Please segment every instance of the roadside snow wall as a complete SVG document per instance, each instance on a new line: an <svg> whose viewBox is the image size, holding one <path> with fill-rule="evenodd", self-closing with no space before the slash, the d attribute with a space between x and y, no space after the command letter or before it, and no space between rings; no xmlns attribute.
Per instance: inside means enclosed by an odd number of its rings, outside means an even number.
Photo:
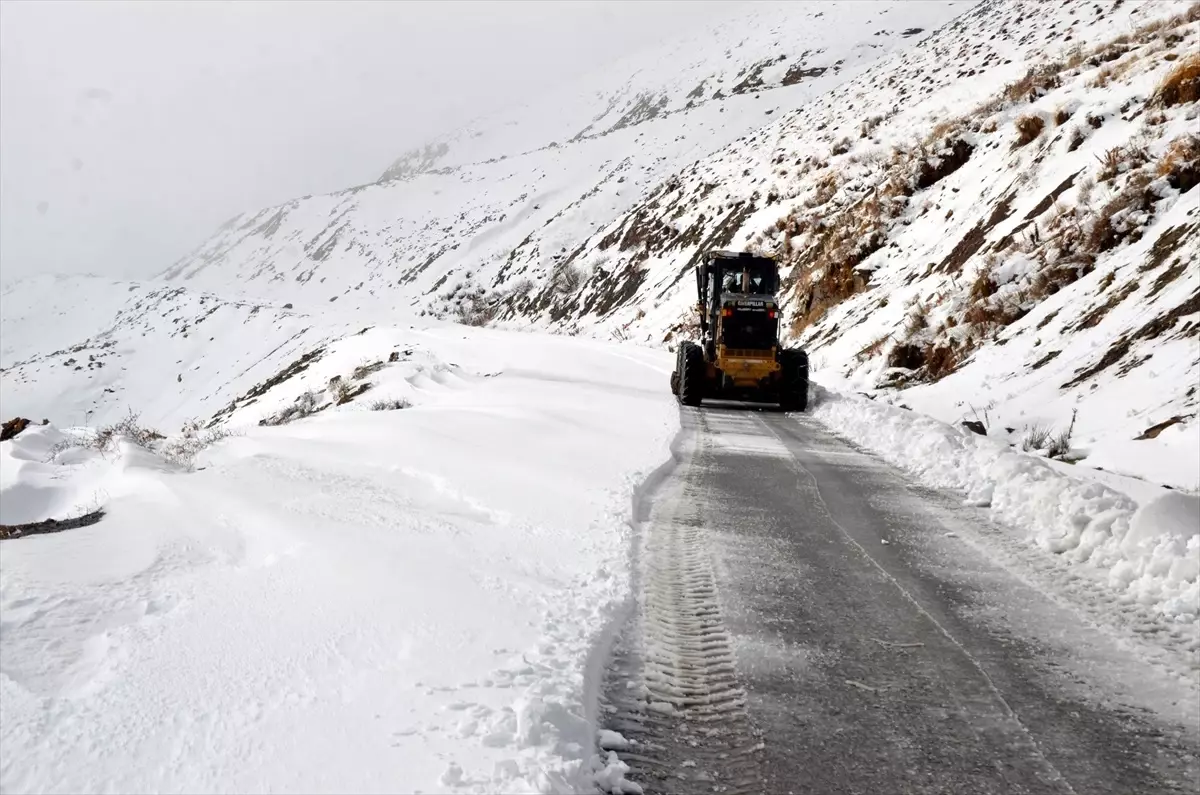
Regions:
<svg viewBox="0 0 1200 795"><path fill-rule="evenodd" d="M813 385L812 415L836 432L916 476L926 486L963 492L966 504L989 508L997 520L1023 534L1029 543L1076 564L1100 570L1122 599L1152 606L1178 622L1200 621L1200 497L1173 492L1141 505L1127 495L1099 482L1065 475L1037 456L1017 451L1007 445L910 411L857 396L844 395Z"/></svg>

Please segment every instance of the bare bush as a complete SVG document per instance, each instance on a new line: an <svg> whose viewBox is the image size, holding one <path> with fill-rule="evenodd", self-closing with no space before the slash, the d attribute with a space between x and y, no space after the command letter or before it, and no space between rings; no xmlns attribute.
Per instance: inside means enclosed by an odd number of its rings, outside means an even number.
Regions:
<svg viewBox="0 0 1200 795"><path fill-rule="evenodd" d="M515 299L525 299L531 294L535 287L533 280L528 278L522 278L513 284L509 290L509 295Z"/></svg>
<svg viewBox="0 0 1200 795"><path fill-rule="evenodd" d="M1112 70L1106 66L1100 69L1091 81L1088 82L1088 87L1095 88L1102 88L1108 85L1112 77Z"/></svg>
<svg viewBox="0 0 1200 795"><path fill-rule="evenodd" d="M1145 148L1132 143L1122 147L1115 147L1108 150L1101 156L1097 156L1101 166L1096 179L1101 182L1113 179L1120 174L1139 168L1149 162L1150 157Z"/></svg>
<svg viewBox="0 0 1200 795"><path fill-rule="evenodd" d="M1014 126L1018 135L1015 143L1015 147L1025 146L1039 137L1045 126L1045 121L1040 115L1032 114L1025 114L1015 119Z"/></svg>
<svg viewBox="0 0 1200 795"><path fill-rule="evenodd" d="M1003 91L1002 98L1012 102L1032 101L1062 84L1059 74L1063 67L1062 63L1055 61L1032 66L1022 78L1007 86Z"/></svg>
<svg viewBox="0 0 1200 795"><path fill-rule="evenodd" d="M386 411L407 409L411 407L411 402L404 398L383 398L373 401L369 406L370 411Z"/></svg>
<svg viewBox="0 0 1200 795"><path fill-rule="evenodd" d="M1182 60L1164 79L1155 92L1151 100L1156 106L1165 107L1194 102L1200 99L1200 54L1193 53Z"/></svg>
<svg viewBox="0 0 1200 795"><path fill-rule="evenodd" d="M958 351L952 346L948 345L931 343L926 349L924 354L925 364L925 375L928 380L937 381L955 371L960 364Z"/></svg>
<svg viewBox="0 0 1200 795"><path fill-rule="evenodd" d="M856 361L863 362L878 355L886 344L891 338L891 334L884 334L861 349L856 355Z"/></svg>
<svg viewBox="0 0 1200 795"><path fill-rule="evenodd" d="M104 454L115 450L118 440L123 439L143 449L153 450L157 442L166 437L155 430L142 426L139 414L130 409L126 417L113 424L101 427L95 430L69 436L52 447L47 460L52 460L62 453L72 449L89 449Z"/></svg>
<svg viewBox="0 0 1200 795"><path fill-rule="evenodd" d="M314 390L307 390L298 396L292 405L286 407L275 414L260 420L259 425L264 426L277 426L310 416L318 411L319 396Z"/></svg>
<svg viewBox="0 0 1200 795"><path fill-rule="evenodd" d="M1120 171L1123 164L1122 150L1119 146L1108 149L1103 155L1096 155L1101 167L1096 176L1099 181L1106 181L1115 177Z"/></svg>
<svg viewBox="0 0 1200 795"><path fill-rule="evenodd" d="M179 434L164 441L159 451L160 456L166 461L187 471L192 471L195 467L195 460L199 453L216 443L235 435L225 427L203 428L197 420L191 420L183 425Z"/></svg>
<svg viewBox="0 0 1200 795"><path fill-rule="evenodd" d="M868 138L876 128L883 120L883 116L879 115L873 115L868 117L861 123L859 128L860 138Z"/></svg>
<svg viewBox="0 0 1200 795"><path fill-rule="evenodd" d="M551 284L554 290L561 295L569 295L579 290L584 281L585 275L582 269L571 264L567 263L557 267L551 277Z"/></svg>
<svg viewBox="0 0 1200 795"><path fill-rule="evenodd" d="M1161 177L1165 177L1172 187L1182 192L1186 192L1200 182L1200 136L1192 133L1173 139L1156 165L1156 173Z"/></svg>
<svg viewBox="0 0 1200 795"><path fill-rule="evenodd" d="M1022 441L1022 450L1029 452L1045 450L1049 445L1051 434L1049 428L1041 424L1035 424L1027 430Z"/></svg>
<svg viewBox="0 0 1200 795"><path fill-rule="evenodd" d="M988 298L997 292L998 286L992 277L991 269L987 267L982 267L978 272L970 288L968 298L970 302L975 303Z"/></svg>
<svg viewBox="0 0 1200 795"><path fill-rule="evenodd" d="M383 361L369 362L365 359L352 371L351 378L356 381L361 380L385 368L387 364Z"/></svg>
<svg viewBox="0 0 1200 795"><path fill-rule="evenodd" d="M1047 454L1052 458L1063 458L1069 453L1077 411L1073 408L1071 420L1067 428L1048 439Z"/></svg>
<svg viewBox="0 0 1200 795"><path fill-rule="evenodd" d="M168 437L141 424L139 414L130 410L125 418L111 425L102 427L93 432L70 436L52 447L47 461L52 461L65 451L72 449L90 449L105 455L115 450L119 441L123 440L156 454L166 461L189 471L193 469L196 455L213 444L232 435L226 428L205 429L198 420L190 420L183 425L178 436Z"/></svg>
<svg viewBox="0 0 1200 795"><path fill-rule="evenodd" d="M1092 254L1099 254L1114 248L1127 239L1133 241L1140 239L1142 227L1138 219L1145 216L1152 208L1154 197L1150 189L1151 177L1143 172L1138 172L1131 177L1126 187L1098 210L1083 244L1084 250Z"/></svg>
<svg viewBox="0 0 1200 795"><path fill-rule="evenodd" d="M813 181L814 189L813 194L805 204L811 209L828 203L838 192L841 182L841 176L835 171L829 170Z"/></svg>
<svg viewBox="0 0 1200 795"><path fill-rule="evenodd" d="M143 426L140 422L140 415L130 409L127 416L113 425L100 429L98 436L110 439L123 438L132 443L145 449L152 449L157 441L164 439L164 435L153 429Z"/></svg>
<svg viewBox="0 0 1200 795"><path fill-rule="evenodd" d="M477 293L468 297L465 302L458 305L455 310L456 321L469 326L484 326L493 321L499 313L500 307L500 298L490 298L482 294Z"/></svg>
<svg viewBox="0 0 1200 795"><path fill-rule="evenodd" d="M335 376L330 380L329 387L329 392L333 402L337 405L341 405L350 399L353 389L350 382L340 376Z"/></svg>

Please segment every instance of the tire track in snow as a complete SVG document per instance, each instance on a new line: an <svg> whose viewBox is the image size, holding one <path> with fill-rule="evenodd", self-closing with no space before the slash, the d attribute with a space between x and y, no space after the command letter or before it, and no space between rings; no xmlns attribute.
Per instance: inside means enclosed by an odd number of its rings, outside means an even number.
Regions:
<svg viewBox="0 0 1200 795"><path fill-rule="evenodd" d="M601 736L605 750L615 750L630 768L629 779L649 793L688 793L700 790L733 794L763 791L767 783L762 771L764 745L745 712L746 693L738 681L730 636L723 622L707 531L700 518L703 495L695 493L686 476L675 477L640 530L639 549L641 592L637 611L616 642L605 685L605 727L620 734ZM686 469L697 465L695 453L684 460Z"/></svg>

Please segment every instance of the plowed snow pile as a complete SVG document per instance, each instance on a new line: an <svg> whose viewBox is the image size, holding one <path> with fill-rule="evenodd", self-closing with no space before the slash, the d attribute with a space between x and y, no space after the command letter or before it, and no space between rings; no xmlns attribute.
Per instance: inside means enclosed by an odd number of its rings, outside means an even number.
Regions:
<svg viewBox="0 0 1200 795"><path fill-rule="evenodd" d="M857 396L847 396L816 387L815 416L839 432L934 487L961 491L967 504L990 508L994 515L1030 543L1062 559L1100 572L1119 598L1150 606L1179 622L1196 622L1200 617L1200 497L1163 490L1139 501L1094 479L1068 476L1054 467L1051 462L962 428L951 426L915 412Z"/></svg>
<svg viewBox="0 0 1200 795"><path fill-rule="evenodd" d="M192 461L163 458L175 436L143 446L117 439L104 451L82 430L35 425L1 447L3 522L23 522L102 509L105 517L90 527L4 540L0 587L0 711L3 734L0 791L297 791L567 791L590 785L595 739L592 654L599 649L610 617L628 596L627 537L631 493L644 474L665 460L679 421L663 384L670 356L626 347L436 325L414 330L377 329L331 343L309 368L235 407L227 423L238 433L206 447ZM278 426L257 424L312 396L316 410L366 383L365 394Z"/></svg>

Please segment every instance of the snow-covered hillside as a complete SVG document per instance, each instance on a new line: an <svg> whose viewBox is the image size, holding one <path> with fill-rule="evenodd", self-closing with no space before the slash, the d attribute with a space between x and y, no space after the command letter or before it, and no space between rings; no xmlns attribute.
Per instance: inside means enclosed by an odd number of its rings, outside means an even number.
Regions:
<svg viewBox="0 0 1200 795"><path fill-rule="evenodd" d="M1078 2L1050 6L1039 2L985 2L926 39L654 188L647 199L573 248L562 267L575 273L568 287L506 297L504 317L665 343L690 320L691 284L681 277L700 251L711 246L749 247L776 253L786 265L791 329L813 356L816 378L839 380L949 420L979 419L996 435L1038 447L1042 429L1060 435L1074 424L1066 458L1188 489L1200 487L1200 438L1197 411L1200 355L1197 161L1196 51L1200 44L1200 12L1194 2ZM544 242L537 236L511 254L513 263L534 262Z"/></svg>
<svg viewBox="0 0 1200 795"><path fill-rule="evenodd" d="M307 197L233 218L212 238L167 271L166 278L218 293L233 284L256 296L311 306L334 301L357 308L403 305L449 312L477 290L528 289L547 282L551 269L581 240L639 201L650 186L854 75L890 52L912 45L934 28L969 7L969 2L808 2L746 4L708 29L614 64L583 83L502 114L489 117L399 158L376 183L325 196Z"/></svg>
<svg viewBox="0 0 1200 795"><path fill-rule="evenodd" d="M189 418L208 421L237 395L278 371L284 364L328 341L360 329L355 318L318 324L312 317L275 304L222 297L169 284L119 281L97 277L43 276L18 282L0 291L0 336L4 340L0 356L3 414L48 418L61 425L107 424L134 410L148 423L177 427Z"/></svg>

